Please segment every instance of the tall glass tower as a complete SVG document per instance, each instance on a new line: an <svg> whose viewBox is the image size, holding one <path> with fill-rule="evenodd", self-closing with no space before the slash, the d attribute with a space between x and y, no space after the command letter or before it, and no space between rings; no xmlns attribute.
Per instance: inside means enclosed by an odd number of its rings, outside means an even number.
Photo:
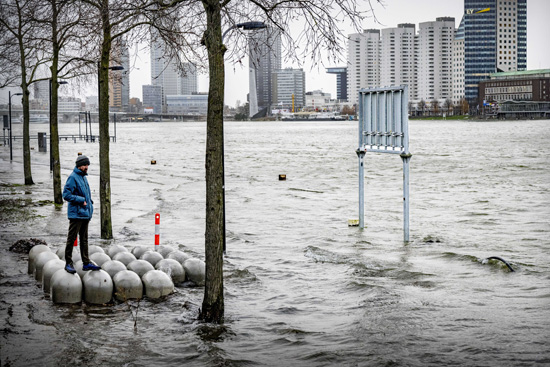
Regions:
<svg viewBox="0 0 550 367"><path fill-rule="evenodd" d="M527 24L526 13L527 7L526 0L464 0L464 67L465 97L471 105L477 104L479 81L487 79L490 74L501 71L512 71L525 70L526 66Z"/></svg>

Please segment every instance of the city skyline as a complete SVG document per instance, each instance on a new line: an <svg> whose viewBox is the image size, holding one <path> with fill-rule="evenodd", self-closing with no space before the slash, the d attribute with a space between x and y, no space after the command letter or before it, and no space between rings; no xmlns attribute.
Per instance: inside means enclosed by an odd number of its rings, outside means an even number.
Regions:
<svg viewBox="0 0 550 367"><path fill-rule="evenodd" d="M436 0L420 0L413 3L406 0L385 0L385 9L376 4L374 8L376 17L379 23L375 23L372 18L366 20L362 25L364 29L382 29L396 26L401 23L411 23L417 25L422 22L432 21L439 17L455 17L455 29L459 26L464 10L464 0L456 0L443 2ZM550 12L550 1L544 0L527 0L527 70L550 68L550 50L542 46L550 36L550 28L545 27L545 19ZM301 65L287 63L283 60L282 67L303 68L306 74L306 91L321 90L326 93L330 93L332 98L336 98L336 75L326 74L326 68L346 66L346 44L340 62L329 62L325 61L312 69L311 63L306 62ZM243 58L242 63L237 65L226 62L226 77L225 104L232 107L238 99L243 105L246 101L248 90L248 58ZM151 70L150 56L149 52L140 52L139 56L135 56L135 47L130 48L130 56L132 68L130 72L130 98L138 97L142 101L142 86L150 84L151 80L150 70ZM208 92L208 76L204 74L199 74L198 92ZM88 96L94 95L95 85L84 90L77 94L83 101ZM7 103L8 88L0 91L0 103ZM346 29L346 34L351 34L356 31L350 27ZM18 88L11 88L12 92ZM61 95L66 95L61 90Z"/></svg>
<svg viewBox="0 0 550 367"><path fill-rule="evenodd" d="M364 22L363 29L382 29L396 26L402 23L414 23L418 29L418 23L433 21L439 17L455 17L455 28L458 28L464 12L464 0L443 1L433 0L423 0L412 2L405 0L386 0L384 9L380 6L375 6L375 15L380 23L375 23L371 18ZM550 38L550 29L544 26L546 14L550 14L550 1L544 0L527 0L527 9L528 26L527 33L527 70L550 68L550 50L543 47L536 47ZM283 63L282 67L303 68L306 74L306 91L321 90L326 93L330 93L332 98L336 98L336 76L327 74L326 67L346 66L346 55L344 51L340 63L325 63L311 70L311 66L308 62L300 66L296 64ZM248 60L244 58L241 66L226 63L226 81L225 104L233 107L238 99L244 105L248 91ZM200 74L199 79L199 92L208 92L208 75ZM136 95L131 92L131 96L138 96L141 86L136 86ZM355 31L350 27L346 33L351 35ZM140 67L141 71L148 70L149 66ZM131 84L138 82L138 78L132 79Z"/></svg>

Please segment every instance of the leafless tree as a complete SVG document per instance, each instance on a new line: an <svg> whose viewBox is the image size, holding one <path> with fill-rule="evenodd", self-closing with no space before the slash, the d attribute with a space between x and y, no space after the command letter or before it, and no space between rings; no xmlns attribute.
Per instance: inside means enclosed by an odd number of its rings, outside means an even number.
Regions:
<svg viewBox="0 0 550 367"><path fill-rule="evenodd" d="M452 108L453 104L451 100L450 99L446 99L444 103L444 107L446 111L446 113L450 114L451 111L452 113Z"/></svg>
<svg viewBox="0 0 550 367"><path fill-rule="evenodd" d="M277 29L281 35L285 59L301 63L308 58L314 65L322 61L325 52L330 58L337 59L344 51L347 37L341 26L347 22L351 22L357 32L361 29L361 22L372 13L371 0L360 2L356 0L335 1L329 0L282 0L278 1L262 0L192 0L179 2L177 7L170 10L172 21L161 19L166 29L178 29L173 33L177 44L195 46L199 40L206 53L208 64L209 84L206 151L206 224L205 237L206 283L200 318L210 322L222 322L224 314L223 277L223 237L225 229L223 222L223 179L224 175L223 158L224 131L223 118L225 69L224 64L225 59L238 64L245 55L247 39L241 31L236 30L223 37L224 32L245 22L258 21L264 22L269 29ZM166 0L158 2L165 6L173 2ZM201 51L197 48L194 56L201 57Z"/></svg>
<svg viewBox="0 0 550 367"><path fill-rule="evenodd" d="M34 184L32 177L29 134L30 112L29 105L30 85L40 79L40 70L49 60L41 47L40 41L43 30L35 20L37 8L34 0L2 0L0 4L0 32L2 36L2 45L7 48L0 50L0 58L3 59L2 65L8 65L19 72L13 72L19 75L20 86L22 90L23 118L23 152L24 182L26 186Z"/></svg>
<svg viewBox="0 0 550 367"><path fill-rule="evenodd" d="M418 107L422 112L422 116L424 116L425 110L427 106L427 105L424 99L421 99L419 103L418 102Z"/></svg>
<svg viewBox="0 0 550 367"><path fill-rule="evenodd" d="M431 105L433 113L435 116L439 115L440 111L439 105L439 101L436 99L435 99L431 101Z"/></svg>
<svg viewBox="0 0 550 367"><path fill-rule="evenodd" d="M49 84L50 94L50 134L53 180L54 202L59 205L63 204L61 189L60 160L59 151L58 110L58 99L59 79L70 79L86 73L80 70L86 65L79 60L74 58L72 54L73 50L80 49L85 37L81 24L84 18L81 4L74 0L42 0L35 2L35 7L41 10L36 15L38 19L34 19L44 30L43 34L42 47L45 53L49 55L51 60L49 68L50 72Z"/></svg>
<svg viewBox="0 0 550 367"><path fill-rule="evenodd" d="M462 115L464 115L468 114L469 110L469 105L468 101L464 98L462 98L460 102L461 110Z"/></svg>
<svg viewBox="0 0 550 367"><path fill-rule="evenodd" d="M113 44L118 42L121 44L130 40L144 37L144 31L153 24L158 25L163 24L170 30L170 20L162 20L164 10L178 4L179 0L170 1L165 3L161 0L78 0L88 8L87 13L89 17L85 23L90 39L87 44L95 48L89 51L85 57L90 65L97 65L98 81L99 133L100 155L100 207L101 239L112 239L111 193L110 178L110 146L109 123L109 72L111 65Z"/></svg>

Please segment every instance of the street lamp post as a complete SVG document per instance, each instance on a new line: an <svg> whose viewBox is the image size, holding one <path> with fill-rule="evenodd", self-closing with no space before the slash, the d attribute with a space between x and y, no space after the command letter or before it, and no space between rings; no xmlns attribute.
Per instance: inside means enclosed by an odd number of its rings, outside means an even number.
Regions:
<svg viewBox="0 0 550 367"><path fill-rule="evenodd" d="M14 96L23 95L23 93L16 93L12 95L10 90L9 93L9 134L10 154L10 161L14 160L13 159L13 152L12 147L13 143L12 138L12 125L11 106L12 106L11 99Z"/></svg>
<svg viewBox="0 0 550 367"><path fill-rule="evenodd" d="M52 80L50 77L49 82L49 121L50 133L49 142L50 148L49 146L50 152L50 169L51 173L53 170L53 160L54 162L52 147ZM64 81L58 81L58 85L68 84L68 82Z"/></svg>
<svg viewBox="0 0 550 367"><path fill-rule="evenodd" d="M100 110L100 89L101 91L100 84L100 72L101 66L100 61L97 62L98 70L98 118L99 120ZM117 71L124 70L124 67L119 65L115 65L117 66L109 66L108 69L110 70ZM91 125L91 120L90 123Z"/></svg>
<svg viewBox="0 0 550 367"><path fill-rule="evenodd" d="M222 135L222 186L223 220L223 253L226 254L226 211L225 188L225 166L224 159L225 155L224 150L224 132ZM237 28L241 28L244 30L254 30L267 28L267 26L264 22L258 21L251 21L249 22L239 23L232 26L225 31L222 35L222 43L223 45L223 40L226 34L230 31Z"/></svg>

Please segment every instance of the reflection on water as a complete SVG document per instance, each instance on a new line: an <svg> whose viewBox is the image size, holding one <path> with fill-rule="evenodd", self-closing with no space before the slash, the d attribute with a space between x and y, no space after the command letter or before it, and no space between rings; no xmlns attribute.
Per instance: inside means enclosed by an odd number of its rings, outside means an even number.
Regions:
<svg viewBox="0 0 550 367"><path fill-rule="evenodd" d="M228 253L225 259L226 322L223 326L205 325L194 321L202 300L203 288L177 288L177 293L160 302L151 300L111 307L52 305L27 275L15 269L25 263L10 254L11 261L2 274L2 318L7 321L2 342L2 361L18 364L147 365L265 365L322 366L345 365L527 365L550 362L549 344L550 216L550 168L546 160L549 121L466 122L462 121L411 121L411 243L402 243L402 161L394 155L366 154L366 230L347 226L347 220L357 218L357 129L354 122L227 122L225 141ZM153 245L155 212L161 213L161 243L203 258L205 189L204 182L205 123L155 123L151 124L117 124L118 143L111 144L113 227L117 245ZM47 208L29 231L56 247L64 242L67 213ZM69 173L78 151L91 157L90 183L98 202L98 144L61 142L63 181ZM39 184L30 189L37 199L50 198L47 155L33 152L33 174ZM99 239L99 217L90 226L91 243L109 245ZM12 173L8 151L1 150L2 175ZM501 261L483 261L490 256L502 256L516 270L512 274ZM75 133L76 125L60 125L61 133ZM21 230L7 229L5 236L20 237ZM286 174L287 181L278 181L278 174Z"/></svg>

